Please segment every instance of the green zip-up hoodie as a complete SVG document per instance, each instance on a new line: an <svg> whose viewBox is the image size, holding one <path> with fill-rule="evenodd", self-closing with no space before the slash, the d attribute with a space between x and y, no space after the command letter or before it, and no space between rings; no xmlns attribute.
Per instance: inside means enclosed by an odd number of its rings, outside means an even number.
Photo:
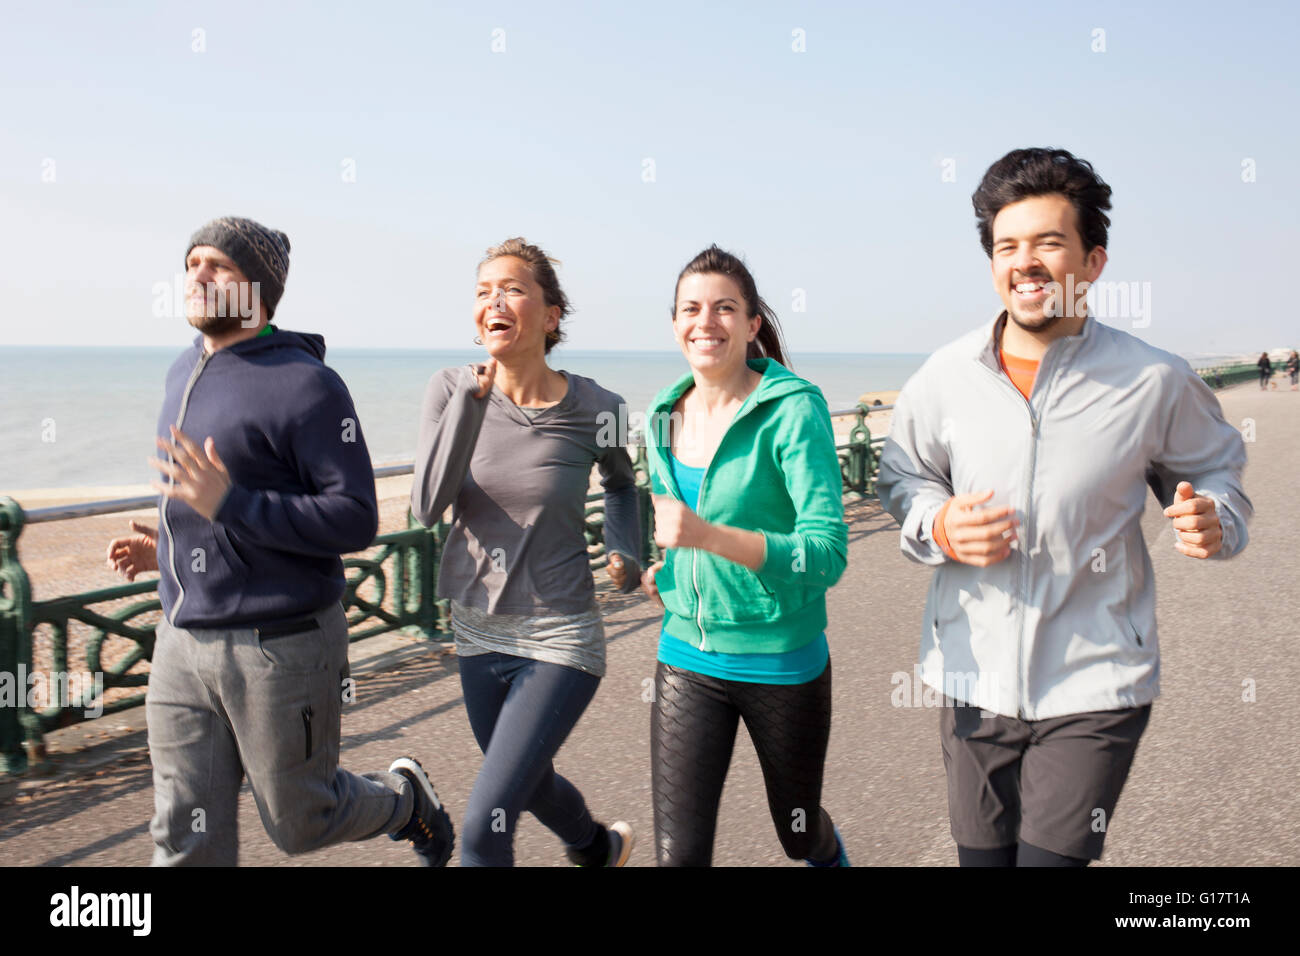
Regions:
<svg viewBox="0 0 1300 956"><path fill-rule="evenodd" d="M820 390L771 359L748 359L748 365L764 376L736 413L702 479L696 512L705 521L763 533L767 554L758 572L699 549L670 549L655 580L666 611L664 627L668 634L705 650L727 653L779 653L797 649L823 633L827 624L825 593L842 575L847 562L847 527L843 518L841 471L827 404ZM673 406L695 382L689 373L657 396L650 409L647 446L653 492L682 498L668 461L671 445L668 429Z"/></svg>

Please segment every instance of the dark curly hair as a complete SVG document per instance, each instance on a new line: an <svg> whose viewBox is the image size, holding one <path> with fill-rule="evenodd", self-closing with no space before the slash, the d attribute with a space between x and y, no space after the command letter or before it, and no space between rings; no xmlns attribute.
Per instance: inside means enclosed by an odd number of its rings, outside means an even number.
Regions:
<svg viewBox="0 0 1300 956"><path fill-rule="evenodd" d="M1006 206L1030 197L1059 193L1070 201L1075 209L1079 232L1086 252L1098 246L1106 247L1110 220L1104 211L1111 208L1111 188L1096 173L1091 164L1062 149L1029 148L1014 150L995 162L987 171L972 197L982 246L991 259L993 249L992 224L997 213Z"/></svg>

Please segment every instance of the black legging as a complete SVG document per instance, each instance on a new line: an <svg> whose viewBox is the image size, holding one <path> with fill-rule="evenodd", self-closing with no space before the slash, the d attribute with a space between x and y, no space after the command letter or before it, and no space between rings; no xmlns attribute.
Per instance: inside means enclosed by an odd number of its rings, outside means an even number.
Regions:
<svg viewBox="0 0 1300 956"><path fill-rule="evenodd" d="M823 770L831 720L831 662L818 678L800 685L778 685L722 680L658 663L651 736L654 818L657 855L659 866L707 866L711 864L718 809L740 719L744 720L762 767L771 815L783 849L789 858L828 861L835 857L837 844L831 819L820 806Z"/></svg>

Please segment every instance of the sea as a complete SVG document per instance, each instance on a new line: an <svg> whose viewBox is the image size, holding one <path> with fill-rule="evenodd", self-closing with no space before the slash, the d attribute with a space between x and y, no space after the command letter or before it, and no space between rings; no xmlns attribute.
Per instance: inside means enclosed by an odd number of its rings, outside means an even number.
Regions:
<svg viewBox="0 0 1300 956"><path fill-rule="evenodd" d="M31 489L92 488L146 484L158 476L148 468L166 372L180 350L150 348L0 346L0 496ZM341 348L327 351L326 363L339 373L351 392L371 458L377 465L409 462L413 458L423 393L430 376L438 369L482 360L482 350L434 351ZM645 411L654 394L689 370L680 352L624 352L568 350L561 346L548 356L552 367L588 377L624 397L630 411ZM853 407L864 392L899 389L924 361L925 354L803 353L790 356L795 372L821 388L832 410Z"/></svg>

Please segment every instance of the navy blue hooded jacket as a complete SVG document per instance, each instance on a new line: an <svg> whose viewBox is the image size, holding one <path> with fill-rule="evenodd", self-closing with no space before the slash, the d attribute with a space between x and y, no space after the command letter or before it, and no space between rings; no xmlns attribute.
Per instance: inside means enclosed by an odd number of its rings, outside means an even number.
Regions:
<svg viewBox="0 0 1300 956"><path fill-rule="evenodd" d="M212 522L181 501L162 498L158 546L159 592L164 613L174 626L190 628L250 627L301 618L339 600L345 587L340 555L369 547L377 531L378 515L373 470L350 394L338 374L323 364L325 346L322 336L279 330L206 354L200 337L170 368L157 434L170 440L169 426L175 424L200 447L209 435L234 484Z"/></svg>

